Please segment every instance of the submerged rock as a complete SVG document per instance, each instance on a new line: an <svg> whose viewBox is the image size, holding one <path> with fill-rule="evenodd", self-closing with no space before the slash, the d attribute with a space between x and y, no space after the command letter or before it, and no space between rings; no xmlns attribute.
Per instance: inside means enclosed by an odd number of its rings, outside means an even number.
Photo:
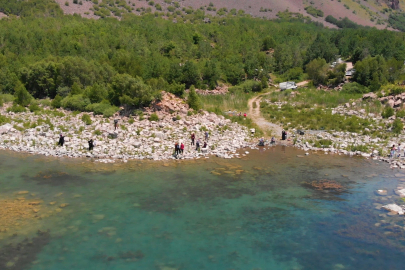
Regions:
<svg viewBox="0 0 405 270"><path fill-rule="evenodd" d="M387 190L381 189L374 192L376 193L376 194L380 196L387 196Z"/></svg>
<svg viewBox="0 0 405 270"><path fill-rule="evenodd" d="M404 210L402 205L402 207L396 204L387 204L389 205L384 205L382 208L388 211L396 213L400 215L404 215Z"/></svg>

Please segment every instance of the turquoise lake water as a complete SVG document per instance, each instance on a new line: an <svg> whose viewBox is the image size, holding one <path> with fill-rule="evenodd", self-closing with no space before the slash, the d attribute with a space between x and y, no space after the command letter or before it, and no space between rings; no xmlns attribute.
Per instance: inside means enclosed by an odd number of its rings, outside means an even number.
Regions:
<svg viewBox="0 0 405 270"><path fill-rule="evenodd" d="M215 158L187 161L153 162L145 161L111 164L102 164L84 159L59 159L5 152L0 152L0 205L6 201L19 202L24 205L31 201L40 201L40 205L34 207L38 212L19 217L0 217L6 219L18 219L5 224L7 231L0 232L0 269L59 270L81 269L85 270L118 269L184 270L193 269L227 270L292 269L405 269L405 243L404 216L379 216L387 212L375 209L374 202L385 203L396 200L378 197L374 193L375 189L387 188L390 192L399 184L394 174L400 171L388 169L388 165L365 159L334 155L314 154L297 158L304 152L291 148L278 146L264 150L255 150L242 159L227 160ZM344 192L322 191L311 189L305 182L333 180L345 187ZM378 228L374 223L382 223Z"/></svg>

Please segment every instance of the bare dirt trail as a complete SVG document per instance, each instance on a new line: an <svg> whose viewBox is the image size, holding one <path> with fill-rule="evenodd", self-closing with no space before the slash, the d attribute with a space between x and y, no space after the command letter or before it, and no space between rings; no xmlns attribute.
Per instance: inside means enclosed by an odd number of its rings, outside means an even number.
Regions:
<svg viewBox="0 0 405 270"><path fill-rule="evenodd" d="M276 124L269 122L265 119L262 116L260 110L260 103L263 95L260 95L249 100L248 102L249 110L249 115L248 115L269 137L273 136L278 139L281 138L281 133L283 129L282 127ZM255 101L256 104L255 109L253 105Z"/></svg>

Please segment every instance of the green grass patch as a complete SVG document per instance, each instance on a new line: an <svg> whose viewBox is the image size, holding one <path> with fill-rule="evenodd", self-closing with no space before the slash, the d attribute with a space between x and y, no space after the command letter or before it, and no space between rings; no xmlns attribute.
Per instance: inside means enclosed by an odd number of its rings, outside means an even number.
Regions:
<svg viewBox="0 0 405 270"><path fill-rule="evenodd" d="M372 120L359 118L355 116L344 116L336 114L332 114L330 109L315 108L307 108L304 106L297 106L285 105L278 109L278 107L274 105L269 105L262 102L261 107L262 115L272 122L277 122L283 125L287 128L296 128L312 130L342 131L359 132L373 124Z"/></svg>

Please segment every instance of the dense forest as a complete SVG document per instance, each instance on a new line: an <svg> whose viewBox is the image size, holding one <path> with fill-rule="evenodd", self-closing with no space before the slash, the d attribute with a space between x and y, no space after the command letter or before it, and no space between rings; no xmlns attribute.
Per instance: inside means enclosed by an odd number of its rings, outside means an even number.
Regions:
<svg viewBox="0 0 405 270"><path fill-rule="evenodd" d="M61 106L75 110L89 110L101 113L113 106L129 106L134 108L147 105L159 95L160 90L166 90L180 96L191 86L202 89L212 89L219 83L226 83L244 91L257 91L267 86L269 74L273 73L285 80L299 79L305 72L317 84L336 84L341 81L344 71L341 66L329 71L329 63L335 61L337 55L354 62L358 71L354 79L359 83L370 88L358 88L375 91L383 84L396 82L400 78L405 58L405 33L369 28L348 28L337 30L328 29L309 21L291 18L272 21L255 18L243 14L209 18L211 23L203 23L205 15L201 13L189 14L187 23L176 23L152 14L141 16L127 14L120 20L109 18L97 20L85 19L79 16L61 15L57 7L47 0L35 0L37 8L4 5L3 10L9 10L9 14L18 14L22 17L11 17L0 20L0 91L21 97L48 98L55 99L54 106ZM42 9L44 3L50 5ZM40 9L45 10L41 16Z"/></svg>

